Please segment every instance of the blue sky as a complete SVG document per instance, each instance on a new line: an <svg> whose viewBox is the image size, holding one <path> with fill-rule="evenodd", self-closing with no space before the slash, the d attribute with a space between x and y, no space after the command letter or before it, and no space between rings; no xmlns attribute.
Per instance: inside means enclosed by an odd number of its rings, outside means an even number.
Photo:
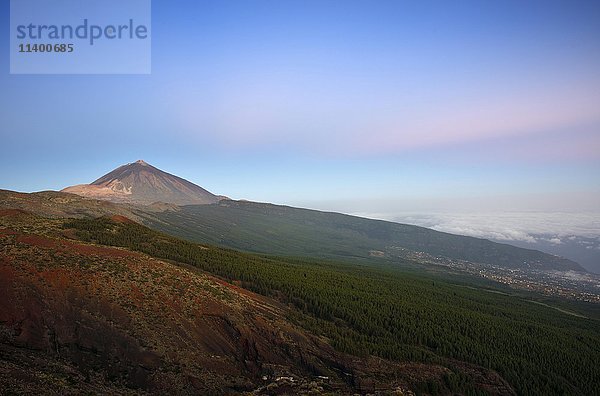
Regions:
<svg viewBox="0 0 600 396"><path fill-rule="evenodd" d="M216 193L240 198L367 213L365 206L377 206L372 212L409 210L462 209L471 201L488 210L600 211L600 1L476 1L472 2L334 1L152 1L152 73L148 75L9 75L8 30L2 29L0 75L0 188L27 191L54 189L90 181L121 164L140 159L188 179ZM4 0L0 12L0 24L9 25L8 1Z"/></svg>

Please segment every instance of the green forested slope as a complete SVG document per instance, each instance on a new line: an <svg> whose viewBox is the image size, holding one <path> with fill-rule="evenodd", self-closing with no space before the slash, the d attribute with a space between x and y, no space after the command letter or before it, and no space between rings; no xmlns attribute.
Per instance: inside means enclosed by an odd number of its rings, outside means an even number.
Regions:
<svg viewBox="0 0 600 396"><path fill-rule="evenodd" d="M146 223L154 228L192 241L215 244L251 252L285 255L338 258L369 257L372 250L384 251L388 257L397 257L400 248L425 252L432 255L502 266L507 268L572 269L584 271L577 263L545 253L481 239L444 233L421 227L339 214L260 203L226 200L219 204L186 206L177 211L154 213L146 219Z"/></svg>
<svg viewBox="0 0 600 396"><path fill-rule="evenodd" d="M600 327L597 319L575 317L514 297L453 285L437 278L403 272L396 269L366 267L355 264L272 258L240 253L235 251L198 245L155 232L136 224L123 224L104 219L68 221L64 227L75 229L79 238L88 241L125 247L159 257L189 264L231 280L241 281L242 286L266 295L273 296L298 308L295 319L314 332L328 337L337 349L359 355L372 354L396 360L447 362L454 359L473 363L496 370L521 394L598 394L600 373ZM455 378L448 378L448 382L458 391L469 387Z"/></svg>

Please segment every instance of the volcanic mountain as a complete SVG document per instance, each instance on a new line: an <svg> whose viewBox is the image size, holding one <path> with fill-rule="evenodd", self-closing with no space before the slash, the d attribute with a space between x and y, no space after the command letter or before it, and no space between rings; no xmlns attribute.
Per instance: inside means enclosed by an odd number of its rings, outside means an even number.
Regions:
<svg viewBox="0 0 600 396"><path fill-rule="evenodd" d="M213 194L199 186L184 179L163 171L141 160L138 161L121 166L91 183L72 186L64 189L62 191L86 197L124 203L132 203L148 205L158 202L180 205L207 204L217 203L222 197Z"/></svg>

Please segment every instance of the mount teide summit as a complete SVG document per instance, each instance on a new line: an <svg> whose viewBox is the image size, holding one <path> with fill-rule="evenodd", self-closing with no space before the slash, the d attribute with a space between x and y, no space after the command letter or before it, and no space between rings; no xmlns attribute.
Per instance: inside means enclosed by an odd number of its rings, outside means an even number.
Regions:
<svg viewBox="0 0 600 396"><path fill-rule="evenodd" d="M215 203L222 199L199 186L184 179L168 173L148 164L142 160L121 166L91 183L67 187L61 191L86 197L107 200L115 202L132 203L149 205L157 202L161 202L179 205L208 204Z"/></svg>

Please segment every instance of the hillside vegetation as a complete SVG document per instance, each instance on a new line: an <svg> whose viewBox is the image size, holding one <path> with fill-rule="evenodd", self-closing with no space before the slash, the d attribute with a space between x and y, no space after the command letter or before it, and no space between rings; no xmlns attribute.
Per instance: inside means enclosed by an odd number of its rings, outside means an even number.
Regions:
<svg viewBox="0 0 600 396"><path fill-rule="evenodd" d="M290 256L348 259L362 258L380 262L386 259L402 257L404 249L455 259L500 266L506 268L552 269L585 271L581 266L569 260L534 250L520 248L483 239L450 234L416 226L369 219L340 214L253 202L224 200L217 204L184 206L179 210L153 213L144 218L144 223L155 229L196 242L213 244L245 251ZM384 253L374 258L373 251Z"/></svg>
<svg viewBox="0 0 600 396"><path fill-rule="evenodd" d="M227 394L333 394L346 395L376 391L392 395L397 390L428 388L432 383L439 392L450 392L445 382L471 393L486 386L510 395L513 391L499 376L483 368L468 366L455 372L440 364L402 363L374 357L356 357L334 350L327 341L290 322L288 317L300 315L276 300L261 296L187 265L177 264L125 249L87 243L77 240L72 229L63 229L61 220L44 219L17 209L1 209L0 214L0 395L149 394L204 395ZM100 226L117 231L121 222L132 223L122 216L114 216L112 221L101 221Z"/></svg>
<svg viewBox="0 0 600 396"><path fill-rule="evenodd" d="M124 247L156 257L189 264L200 269L240 283L242 287L276 298L297 308L300 314L291 313L291 318L312 332L326 336L337 350L360 356L374 355L393 360L438 363L454 367L456 373L465 373L464 362L497 371L520 394L598 394L600 373L600 328L597 319L575 317L514 297L453 285L437 278L403 272L393 268L376 268L354 264L323 261L281 259L245 254L225 249L209 248L156 232L138 224L117 222L107 219L82 219L66 221L64 228L74 230L78 238L89 242ZM468 378L460 374L445 376L444 389L459 391L471 390L473 374ZM439 385L432 382L424 391L435 394ZM502 392L496 388L487 388L494 393Z"/></svg>

